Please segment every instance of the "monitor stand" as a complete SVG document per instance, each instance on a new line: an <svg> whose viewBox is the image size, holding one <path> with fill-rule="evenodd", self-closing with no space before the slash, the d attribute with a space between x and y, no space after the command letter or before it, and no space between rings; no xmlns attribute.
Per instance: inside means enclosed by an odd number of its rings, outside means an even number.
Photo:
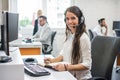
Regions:
<svg viewBox="0 0 120 80"><path fill-rule="evenodd" d="M4 51L0 51L0 63L4 63L12 61L12 58L9 56L5 55L5 52Z"/></svg>
<svg viewBox="0 0 120 80"><path fill-rule="evenodd" d="M12 61L12 58L8 56L0 56L0 63L4 63Z"/></svg>

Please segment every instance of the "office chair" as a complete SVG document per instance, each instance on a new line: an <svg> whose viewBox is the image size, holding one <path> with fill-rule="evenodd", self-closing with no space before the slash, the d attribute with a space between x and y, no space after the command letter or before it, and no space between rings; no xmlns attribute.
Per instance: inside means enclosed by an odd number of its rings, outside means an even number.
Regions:
<svg viewBox="0 0 120 80"><path fill-rule="evenodd" d="M111 80L112 71L115 60L116 57L120 47L120 38L116 37L112 37L100 36L96 36L91 43L91 47L92 63L91 71L93 78L90 80Z"/></svg>
<svg viewBox="0 0 120 80"><path fill-rule="evenodd" d="M56 31L52 31L51 38L51 48L52 49L48 50L49 45L45 44L42 44L42 50L43 54L51 54L51 52L53 49L53 44L54 38L57 32Z"/></svg>
<svg viewBox="0 0 120 80"><path fill-rule="evenodd" d="M120 37L120 29L115 29L116 36L119 37Z"/></svg>
<svg viewBox="0 0 120 80"><path fill-rule="evenodd" d="M115 32L117 37L120 37L120 29L115 29ZM116 72L118 73L118 72L120 72L120 67L116 67ZM120 53L120 52L119 53ZM120 55L120 54L119 55Z"/></svg>
<svg viewBox="0 0 120 80"><path fill-rule="evenodd" d="M90 40L91 42L94 37L94 35L91 29L88 29L89 36L90 38Z"/></svg>

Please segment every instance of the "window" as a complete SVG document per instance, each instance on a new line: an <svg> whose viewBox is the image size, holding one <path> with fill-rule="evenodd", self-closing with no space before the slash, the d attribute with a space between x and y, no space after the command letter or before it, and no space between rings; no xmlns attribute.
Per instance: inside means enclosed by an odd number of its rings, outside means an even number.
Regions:
<svg viewBox="0 0 120 80"><path fill-rule="evenodd" d="M29 27L33 26L32 24L32 20L33 22L36 17L36 14L38 10L38 9L42 9L42 0L18 0L18 7L19 17L19 21L20 27L28 27L29 25Z"/></svg>
<svg viewBox="0 0 120 80"><path fill-rule="evenodd" d="M64 18L64 12L68 6L69 7L71 4L71 0L18 0L18 5L19 19L20 27L26 27L30 26L28 27L32 26L33 28L32 22L36 17L36 13L38 9L39 9L43 10L43 14L46 16L47 16L48 21L51 28L63 28L65 27ZM65 2L65 6L64 4Z"/></svg>
<svg viewBox="0 0 120 80"><path fill-rule="evenodd" d="M65 28L64 17L64 13L67 7L69 7L71 4L71 0L47 0L47 14L48 20L50 27L55 28ZM65 2L65 6L64 4Z"/></svg>

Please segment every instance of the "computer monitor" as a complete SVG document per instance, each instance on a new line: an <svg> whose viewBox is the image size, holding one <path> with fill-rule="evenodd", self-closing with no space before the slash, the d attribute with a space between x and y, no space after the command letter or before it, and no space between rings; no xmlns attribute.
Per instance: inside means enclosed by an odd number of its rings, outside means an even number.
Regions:
<svg viewBox="0 0 120 80"><path fill-rule="evenodd" d="M18 37L18 20L19 16L18 13L16 13L4 12L2 15L3 20L2 18L3 25L1 25L1 45L0 50L4 50L7 56L8 55L9 57L9 42L10 42L17 39Z"/></svg>
<svg viewBox="0 0 120 80"><path fill-rule="evenodd" d="M7 12L5 13L6 17L6 23L4 24L7 24L8 32L9 42L13 41L14 40L18 39L18 17L19 19L18 15L19 17L18 13L11 13Z"/></svg>
<svg viewBox="0 0 120 80"><path fill-rule="evenodd" d="M118 29L120 29L120 21L113 21L113 30Z"/></svg>

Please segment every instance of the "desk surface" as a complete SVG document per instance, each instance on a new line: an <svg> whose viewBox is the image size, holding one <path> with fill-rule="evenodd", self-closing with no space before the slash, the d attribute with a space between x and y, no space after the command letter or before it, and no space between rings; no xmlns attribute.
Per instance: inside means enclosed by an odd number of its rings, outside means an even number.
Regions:
<svg viewBox="0 0 120 80"><path fill-rule="evenodd" d="M38 55L42 54L42 43L40 42L35 42L27 43L21 39L16 39L18 40L15 40L9 43L10 47L19 47L21 54L22 55Z"/></svg>
<svg viewBox="0 0 120 80"><path fill-rule="evenodd" d="M37 48L38 47L42 47L42 46L41 42L37 42L27 43L23 41L21 40L23 39L19 39L15 40L9 43L10 47L16 47L29 48L33 47L32 48L34 47Z"/></svg>
<svg viewBox="0 0 120 80"><path fill-rule="evenodd" d="M76 80L78 79L74 78L72 74L67 71L64 71L60 72L49 69L45 68L46 69L51 73L50 75L37 77L32 77L26 74L25 75L25 80ZM32 56L34 55L30 56L32 55L28 56L29 55L25 56L22 56L22 58L31 57L36 58L38 61L38 63L43 64L45 63L43 61L44 55L36 55ZM45 55L45 57L53 57L50 55Z"/></svg>

